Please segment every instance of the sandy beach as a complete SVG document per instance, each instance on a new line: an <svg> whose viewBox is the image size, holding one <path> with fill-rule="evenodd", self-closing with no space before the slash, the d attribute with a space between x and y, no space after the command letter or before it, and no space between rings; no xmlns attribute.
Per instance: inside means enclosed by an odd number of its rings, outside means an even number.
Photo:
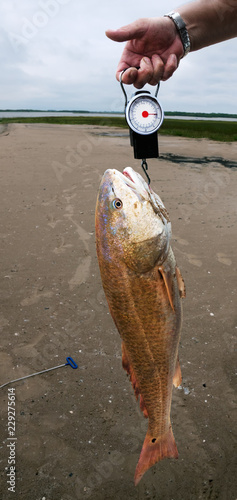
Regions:
<svg viewBox="0 0 237 500"><path fill-rule="evenodd" d="M78 365L77 371L67 366L1 388L1 456L1 498L23 500L113 500L237 500L236 453L234 431L235 390L236 382L234 351L237 328L236 302L237 188L237 143L224 143L163 136L159 138L160 158L148 162L153 189L160 195L170 215L173 232L172 246L186 285L187 296L184 302L184 317L180 349L180 361L183 378L182 387L173 391L172 423L179 454L179 460L164 460L147 472L136 489L133 483L133 476L148 425L138 407L129 381L121 365L121 342L108 309L102 288L96 255L94 221L96 198L101 176L107 168L122 169L129 165L141 173L140 160L134 160L127 130L106 127L34 124L11 124L0 129L1 297L0 322L0 385L26 375L66 363L66 357L71 356ZM15 398L15 435L9 435L8 396L13 394ZM10 443L15 464L15 494L8 490Z"/></svg>

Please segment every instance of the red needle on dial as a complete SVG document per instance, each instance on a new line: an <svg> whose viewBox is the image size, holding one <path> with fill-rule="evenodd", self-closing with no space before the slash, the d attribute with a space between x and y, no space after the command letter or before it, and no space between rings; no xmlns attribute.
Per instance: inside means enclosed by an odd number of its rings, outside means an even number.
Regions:
<svg viewBox="0 0 237 500"><path fill-rule="evenodd" d="M146 118L150 115L157 115L157 113L148 113L147 111L143 111L142 113L142 117Z"/></svg>

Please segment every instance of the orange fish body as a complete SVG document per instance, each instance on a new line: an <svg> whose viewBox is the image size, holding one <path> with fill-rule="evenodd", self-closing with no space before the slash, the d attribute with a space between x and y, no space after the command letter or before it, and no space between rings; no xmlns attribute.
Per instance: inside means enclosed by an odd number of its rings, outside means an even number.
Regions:
<svg viewBox="0 0 237 500"><path fill-rule="evenodd" d="M130 377L137 399L140 394L140 406L144 414L148 419L148 429L135 474L135 485L139 482L145 471L165 457L178 458L178 453L173 434L170 419L170 412L173 382L175 386L181 384L181 373L178 360L178 347L180 335L182 313L180 297L184 295L184 284L169 243L171 233L168 215L160 198L151 191L140 175L127 167L123 175L115 170L107 170L102 180L96 207L96 232L97 252L102 281L111 314L122 339L122 363Z"/></svg>

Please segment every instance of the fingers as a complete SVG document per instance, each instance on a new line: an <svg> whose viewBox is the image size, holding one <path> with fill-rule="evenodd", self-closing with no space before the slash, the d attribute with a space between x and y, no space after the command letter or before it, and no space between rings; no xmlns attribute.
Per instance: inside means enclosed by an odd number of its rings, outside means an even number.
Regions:
<svg viewBox="0 0 237 500"><path fill-rule="evenodd" d="M140 89L147 83L151 85L157 85L161 80L164 81L168 80L173 74L178 67L179 63L177 56L174 54L170 54L165 64L162 60L161 57L157 55L153 55L151 59L147 57L143 57L140 62L140 68L131 67L127 69L123 76L123 84L134 84L135 88ZM126 64L122 65L120 64L117 71L116 76L117 80L119 80L121 71L125 68Z"/></svg>
<svg viewBox="0 0 237 500"><path fill-rule="evenodd" d="M137 68L133 67L129 67L131 68L128 68L124 74L123 73L122 82L125 84L133 84L136 80L138 71ZM117 72L116 73L116 77L119 82L120 78L121 70L122 72L125 68L125 64L121 69L119 65Z"/></svg>
<svg viewBox="0 0 237 500"><path fill-rule="evenodd" d="M174 54L170 54L165 65L163 76L162 80L165 81L171 77L176 69L178 68L179 62L179 61L176 55Z"/></svg>
<svg viewBox="0 0 237 500"><path fill-rule="evenodd" d="M141 88L153 78L153 66L151 60L147 57L143 57L140 62L140 67L138 68L132 67L127 69L123 75L122 79L123 83L128 84L134 84L135 87L139 89ZM121 72L125 67L122 68L121 64L119 64L116 75L117 80L119 80Z"/></svg>
<svg viewBox="0 0 237 500"><path fill-rule="evenodd" d="M143 57L140 62L140 67L137 69L133 67L126 70L126 71L123 75L123 83L128 84L134 84L135 88L140 89L147 83L152 85L156 85L162 79L164 71L164 64L162 60L158 55L154 55L151 59L147 57ZM119 81L120 74L123 68L119 65L116 76Z"/></svg>
<svg viewBox="0 0 237 500"><path fill-rule="evenodd" d="M179 59L183 55L179 55L180 47L174 46L175 37L179 35L173 32L173 37L170 41L170 35L168 38L166 51L164 48L164 43L159 46L159 36L157 42L157 20L154 26L154 20L150 19L138 19L138 20L126 26L122 27L117 30L107 30L106 35L112 40L120 42L127 41L122 56L118 65L116 76L118 81L122 70L127 69L123 76L123 82L126 84L133 84L136 88L140 89L147 83L155 85L161 80L166 80L171 77L174 72L177 68L179 63ZM182 45L180 39L178 45ZM180 51L184 52L182 46Z"/></svg>
<svg viewBox="0 0 237 500"><path fill-rule="evenodd" d="M174 54L170 54L170 55L165 63L162 60L160 56L156 55L152 55L153 74L152 81L151 79L148 83L151 85L156 85L160 80L165 81L169 79L173 74L176 69L178 68L179 62L177 56Z"/></svg>
<svg viewBox="0 0 237 500"><path fill-rule="evenodd" d="M163 61L162 61L161 57L156 54L155 53L152 57L153 72L153 76L151 81L149 83L152 85L157 85L159 81L163 79L164 70L165 66Z"/></svg>
<svg viewBox="0 0 237 500"><path fill-rule="evenodd" d="M121 28L117 30L110 30L110 29L105 31L106 36L110 39L117 42L127 41L128 39L126 34L123 30L123 28Z"/></svg>
<svg viewBox="0 0 237 500"><path fill-rule="evenodd" d="M149 83L153 76L153 66L151 60L147 57L143 57L140 62L140 67L137 72L137 76L135 81L134 84L135 88L140 89L147 83Z"/></svg>

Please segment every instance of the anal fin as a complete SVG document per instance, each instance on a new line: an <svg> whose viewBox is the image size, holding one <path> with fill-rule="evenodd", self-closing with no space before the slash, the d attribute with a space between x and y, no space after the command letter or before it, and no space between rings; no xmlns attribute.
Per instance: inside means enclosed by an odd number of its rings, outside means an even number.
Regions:
<svg viewBox="0 0 237 500"><path fill-rule="evenodd" d="M145 403L139 388L138 382L128 355L124 342L122 342L122 365L123 367L130 377L130 380L132 384L136 398L137 400L140 394L140 408L143 413L145 418L148 418L148 413L146 408Z"/></svg>

